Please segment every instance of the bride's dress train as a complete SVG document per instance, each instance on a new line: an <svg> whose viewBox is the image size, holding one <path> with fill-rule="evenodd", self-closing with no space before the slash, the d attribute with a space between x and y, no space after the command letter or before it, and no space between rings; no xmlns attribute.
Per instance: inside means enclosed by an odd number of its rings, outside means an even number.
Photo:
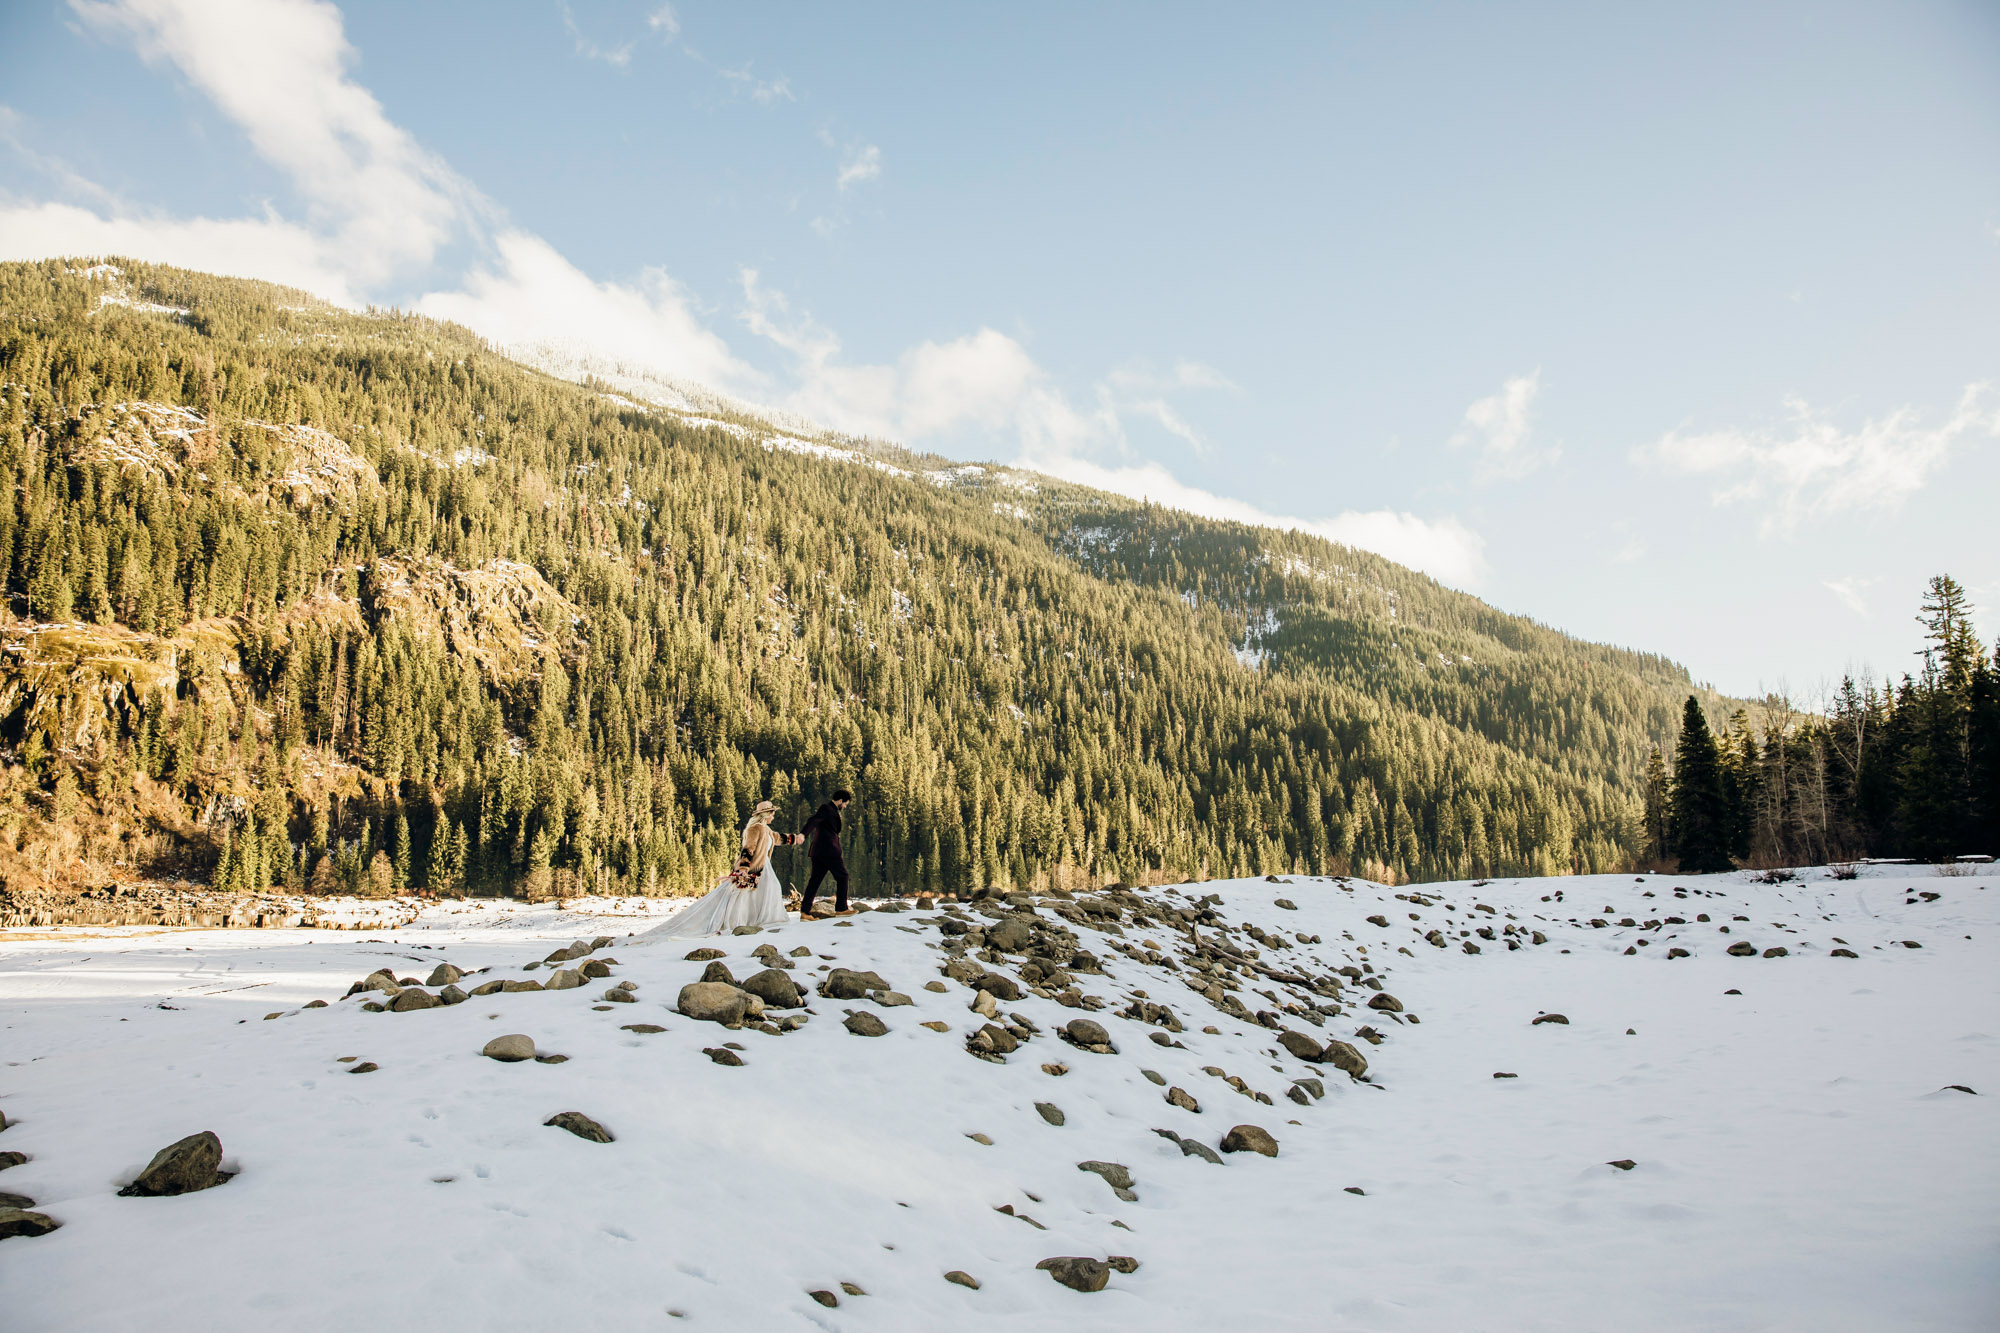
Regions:
<svg viewBox="0 0 2000 1333"><path fill-rule="evenodd" d="M783 886L768 862L763 868L754 887L740 890L727 875L704 897L638 937L642 940L705 937L728 933L738 926L783 924L790 920L784 904Z"/></svg>

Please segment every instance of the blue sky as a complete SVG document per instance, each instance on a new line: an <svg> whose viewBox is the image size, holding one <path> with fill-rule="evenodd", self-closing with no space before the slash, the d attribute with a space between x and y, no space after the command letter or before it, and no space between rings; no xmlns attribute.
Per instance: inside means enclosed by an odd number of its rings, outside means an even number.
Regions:
<svg viewBox="0 0 2000 1333"><path fill-rule="evenodd" d="M2000 129L2000 10L1976 3L989 6L537 3L330 6L298 0L30 0L0 10L0 256L119 252L294 282L338 300L405 305L463 320L500 343L558 345L953 456L1007 461L1221 515L1291 523L1370 547L1570 632L1669 653L1724 690L1813 692L1846 667L1907 668L1922 581L1947 570L1972 587L1989 640L2000 627L2000 384Z"/></svg>

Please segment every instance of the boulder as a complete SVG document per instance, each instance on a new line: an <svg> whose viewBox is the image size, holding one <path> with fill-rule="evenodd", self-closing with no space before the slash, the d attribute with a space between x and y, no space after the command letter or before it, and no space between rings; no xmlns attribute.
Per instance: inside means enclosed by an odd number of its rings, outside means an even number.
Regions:
<svg viewBox="0 0 2000 1333"><path fill-rule="evenodd" d="M1198 1114L1202 1112L1197 1099L1178 1086L1172 1086L1164 1096L1164 1100L1177 1107Z"/></svg>
<svg viewBox="0 0 2000 1333"><path fill-rule="evenodd" d="M1077 1163L1079 1170L1099 1175L1122 1201L1133 1202L1137 1199L1129 1169L1121 1164L1093 1160Z"/></svg>
<svg viewBox="0 0 2000 1333"><path fill-rule="evenodd" d="M740 1057L734 1051L721 1047L716 1048L704 1048L703 1052L716 1064L731 1067L741 1067L744 1063Z"/></svg>
<svg viewBox="0 0 2000 1333"><path fill-rule="evenodd" d="M892 988L888 982L872 971L859 972L843 968L833 968L823 980L818 989L822 996L833 999L863 999L872 990L888 990Z"/></svg>
<svg viewBox="0 0 2000 1333"><path fill-rule="evenodd" d="M1394 1013L1401 1013L1404 1007L1398 999L1385 991L1374 994L1368 1001L1368 1007L1378 1011Z"/></svg>
<svg viewBox="0 0 2000 1333"><path fill-rule="evenodd" d="M544 989L543 984L523 979L505 979L500 984L500 988L503 993L514 993L534 991L540 991Z"/></svg>
<svg viewBox="0 0 2000 1333"><path fill-rule="evenodd" d="M442 1002L439 998L420 988L412 987L400 991L389 1003L388 1008L394 1012L441 1007Z"/></svg>
<svg viewBox="0 0 2000 1333"><path fill-rule="evenodd" d="M986 972L976 961L962 957L954 957L944 965L944 974L952 979L971 986Z"/></svg>
<svg viewBox="0 0 2000 1333"><path fill-rule="evenodd" d="M1258 1126L1245 1124L1233 1127L1224 1137L1220 1146L1223 1153L1254 1152L1270 1157L1278 1156L1278 1143L1268 1132Z"/></svg>
<svg viewBox="0 0 2000 1333"><path fill-rule="evenodd" d="M584 976L578 969L558 969L542 987L547 990L563 990L580 987L585 984Z"/></svg>
<svg viewBox="0 0 2000 1333"><path fill-rule="evenodd" d="M987 945L1004 953L1020 953L1026 950L1032 939L1033 934L1031 924L1019 917L1007 917L996 922L985 930Z"/></svg>
<svg viewBox="0 0 2000 1333"><path fill-rule="evenodd" d="M219 1170L222 1148L218 1137L212 1131L203 1131L182 1139L160 1150L133 1182L118 1192L123 1197L149 1197L178 1195L207 1189L224 1183L231 1177Z"/></svg>
<svg viewBox="0 0 2000 1333"><path fill-rule="evenodd" d="M44 1235L58 1228L60 1224L42 1213L25 1209L24 1208L0 1208L0 1239L19 1237L30 1237Z"/></svg>
<svg viewBox="0 0 2000 1333"><path fill-rule="evenodd" d="M584 963L580 969L583 976L588 979L604 979L611 976L611 967L603 961L593 959Z"/></svg>
<svg viewBox="0 0 2000 1333"><path fill-rule="evenodd" d="M1753 957L1757 955L1757 947L1748 940L1734 942L1727 948L1726 953L1731 956L1746 957Z"/></svg>
<svg viewBox="0 0 2000 1333"><path fill-rule="evenodd" d="M982 990L975 993L974 999L968 1007L972 1011L986 1018L994 1018L998 1012L998 1004L991 992Z"/></svg>
<svg viewBox="0 0 2000 1333"><path fill-rule="evenodd" d="M0 1152L0 1171L23 1164L31 1159L25 1154L15 1151Z"/></svg>
<svg viewBox="0 0 2000 1333"><path fill-rule="evenodd" d="M1100 1023L1090 1019L1078 1018L1068 1021L1063 1030L1066 1039L1080 1047L1103 1053L1117 1053L1108 1032Z"/></svg>
<svg viewBox="0 0 2000 1333"><path fill-rule="evenodd" d="M943 1275L945 1281L974 1290L980 1289L980 1281L961 1270L950 1270Z"/></svg>
<svg viewBox="0 0 2000 1333"><path fill-rule="evenodd" d="M873 1013L866 1011L856 1011L845 1018L843 1026L852 1034L867 1037L877 1037L888 1034L889 1030L885 1023Z"/></svg>
<svg viewBox="0 0 2000 1333"><path fill-rule="evenodd" d="M1775 946L1763 950L1762 957L1766 958L1783 957L1788 956L1788 949L1783 946Z"/></svg>
<svg viewBox="0 0 2000 1333"><path fill-rule="evenodd" d="M683 957L688 961L707 961L724 957L726 951L711 947L702 947L691 951Z"/></svg>
<svg viewBox="0 0 2000 1333"><path fill-rule="evenodd" d="M719 961L711 961L705 969L699 981L711 983L718 982L736 985L736 979L726 965Z"/></svg>
<svg viewBox="0 0 2000 1333"><path fill-rule="evenodd" d="M1046 1102L1035 1102L1034 1106L1039 1115L1050 1125L1060 1127L1065 1124L1066 1118L1062 1110L1053 1104Z"/></svg>
<svg viewBox="0 0 2000 1333"><path fill-rule="evenodd" d="M456 983L465 975L462 970L451 964L441 962L431 972L425 984L434 987Z"/></svg>
<svg viewBox="0 0 2000 1333"><path fill-rule="evenodd" d="M664 1032L668 1029L656 1024L644 1023L622 1025L622 1029L640 1034L655 1034Z"/></svg>
<svg viewBox="0 0 2000 1333"><path fill-rule="evenodd" d="M804 1004L804 998L795 980L783 970L776 968L767 968L748 977L741 984L741 989L759 998L767 1007L779 1009L797 1008Z"/></svg>
<svg viewBox="0 0 2000 1333"><path fill-rule="evenodd" d="M1568 1025L1569 1021L1566 1016L1559 1013L1544 1013L1532 1020L1531 1025L1553 1024L1558 1025Z"/></svg>
<svg viewBox="0 0 2000 1333"><path fill-rule="evenodd" d="M747 991L726 983L702 981L688 984L681 989L677 1001L677 1010L690 1018L733 1026L739 1025L750 1015L753 1003L761 1010L761 1001Z"/></svg>
<svg viewBox="0 0 2000 1333"><path fill-rule="evenodd" d="M1011 978L999 973L985 972L972 983L975 989L993 995L996 1000L1010 1003L1018 1001L1022 995L1021 987Z"/></svg>
<svg viewBox="0 0 2000 1333"><path fill-rule="evenodd" d="M979 1053L994 1055L1005 1055L1018 1049L1020 1043L1008 1030L990 1023L983 1026L969 1037L967 1043L969 1049Z"/></svg>
<svg viewBox="0 0 2000 1333"><path fill-rule="evenodd" d="M454 984L447 984L438 993L438 999L441 1005L453 1005L464 1002L468 997L467 992Z"/></svg>
<svg viewBox="0 0 2000 1333"><path fill-rule="evenodd" d="M614 1139L610 1132L592 1118L576 1111L564 1111L555 1115L543 1122L544 1126L561 1128L580 1138L596 1143L612 1143Z"/></svg>
<svg viewBox="0 0 2000 1333"><path fill-rule="evenodd" d="M911 1006L914 1002L911 996L892 990L870 992L867 999L885 1008Z"/></svg>
<svg viewBox="0 0 2000 1333"><path fill-rule="evenodd" d="M1044 1259L1036 1265L1038 1270L1047 1271L1056 1282L1073 1290L1087 1293L1101 1291L1106 1287L1111 1269L1107 1263L1094 1258L1078 1256L1062 1256Z"/></svg>
<svg viewBox="0 0 2000 1333"><path fill-rule="evenodd" d="M1335 1039L1327 1042L1322 1054L1322 1060L1356 1079L1364 1078L1368 1068L1368 1062L1355 1046L1345 1041Z"/></svg>
<svg viewBox="0 0 2000 1333"><path fill-rule="evenodd" d="M607 988L601 997L604 1001L614 1003L636 1003L636 998L631 991L618 987Z"/></svg>
<svg viewBox="0 0 2000 1333"><path fill-rule="evenodd" d="M1285 1029L1278 1034L1278 1043L1296 1058L1310 1062L1321 1062L1325 1053L1321 1043L1304 1034Z"/></svg>
<svg viewBox="0 0 2000 1333"><path fill-rule="evenodd" d="M524 1034L507 1034L493 1039L486 1043L481 1052L483 1056L504 1062L517 1062L531 1059L535 1056L536 1050L533 1038Z"/></svg>

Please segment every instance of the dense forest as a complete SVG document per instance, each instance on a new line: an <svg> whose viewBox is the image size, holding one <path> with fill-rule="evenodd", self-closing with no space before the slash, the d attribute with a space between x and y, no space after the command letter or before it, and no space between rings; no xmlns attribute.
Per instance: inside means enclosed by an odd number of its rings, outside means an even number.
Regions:
<svg viewBox="0 0 2000 1333"><path fill-rule="evenodd" d="M768 795L793 820L835 785L855 787L849 856L859 891L1351 870L1389 880L1620 868L1646 850L1646 756L1671 737L1693 683L1666 659L1575 641L1368 554L1304 536L1197 519L1001 468L954 466L879 445L786 433L749 414L677 412L549 377L498 355L462 329L392 312L345 312L295 291L123 261L0 265L0 573L0 878L55 886L182 875L236 888L457 893L691 892L720 872L751 804Z"/></svg>
<svg viewBox="0 0 2000 1333"><path fill-rule="evenodd" d="M1698 699L1687 700L1671 774L1658 751L1650 757L1647 783L1646 858L1690 871L1725 870L1739 864L1772 868L1871 857L1941 862L1963 855L2000 855L2000 641L1989 656L1976 636L1965 590L1943 574L1931 580L1918 619L1925 633L1920 670L1877 685L1847 678L1821 712L1802 712L1789 700L1773 697L1759 706L1760 724L1740 707L1720 732L1712 728Z"/></svg>

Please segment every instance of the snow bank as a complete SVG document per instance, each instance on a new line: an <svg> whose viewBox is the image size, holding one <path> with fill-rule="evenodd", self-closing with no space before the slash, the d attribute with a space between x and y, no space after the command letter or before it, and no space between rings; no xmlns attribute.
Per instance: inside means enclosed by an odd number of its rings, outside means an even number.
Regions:
<svg viewBox="0 0 2000 1333"><path fill-rule="evenodd" d="M1143 901L1189 912L1209 893L1221 901L1191 935L1157 908L1063 921L1076 905L1037 899L1036 921L1069 931L1104 967L1068 977L1100 1010L1033 993L997 1006L1036 1030L1000 1064L967 1053L975 991L940 974L949 946L942 912L879 912L713 941L742 980L755 945L810 949L789 975L808 984L832 966L875 971L913 1004L812 998L808 1024L783 1036L694 1022L673 1011L677 992L705 969L681 943L637 939L671 903L445 904L393 933L119 931L0 943L0 1148L29 1155L0 1181L63 1225L48 1236L0 1241L7 1329L333 1329L389 1314L494 1329L615 1320L618 1327L757 1329L1987 1329L2000 1306L1993 1240L2000 1234L2000 975L1994 949L1998 876L1935 877L1912 866L1766 886L1747 877L1598 877L1395 888L1292 876L1144 891ZM573 990L496 994L419 1012L365 1012L348 984L381 966L422 982L441 959L492 978L547 979L551 947L608 934L612 976ZM221 1136L227 1185L174 1199L115 1196L160 1146L206 1128ZM1243 1013L1262 1013L1314 1042L1349 1040L1369 1059L1368 1083L1300 1059ZM1059 1287L1035 1263L1064 1254L1139 1260L1094 1295ZM1157 1127L1213 1148L1239 1122L1269 1130L1280 1154L1184 1155ZM564 1063L495 1063L478 1051L500 1033L524 1033ZM1078 1016L1109 1028L1117 1054L1082 1051L1055 1034ZM542 1122L571 1109L600 1120L617 1141L593 1144ZM1092 1159L1130 1168L1132 1201L1075 1164ZM850 1035L845 1010L874 1013L887 1036ZM1183 1031L1120 1014L1164 1004ZM1401 1015L1369 1009L1373 980L1403 1003ZM639 1002L605 1004L604 988L627 979ZM1199 969L1188 958L1234 957L1246 971ZM1320 1079L1324 1098L1289 1099L1298 1078ZM726 1040L741 1045L742 1068L710 1061ZM979 966L1019 979L1020 955ZM1167 1104L1169 1087L1193 1095L1199 1114Z"/></svg>

